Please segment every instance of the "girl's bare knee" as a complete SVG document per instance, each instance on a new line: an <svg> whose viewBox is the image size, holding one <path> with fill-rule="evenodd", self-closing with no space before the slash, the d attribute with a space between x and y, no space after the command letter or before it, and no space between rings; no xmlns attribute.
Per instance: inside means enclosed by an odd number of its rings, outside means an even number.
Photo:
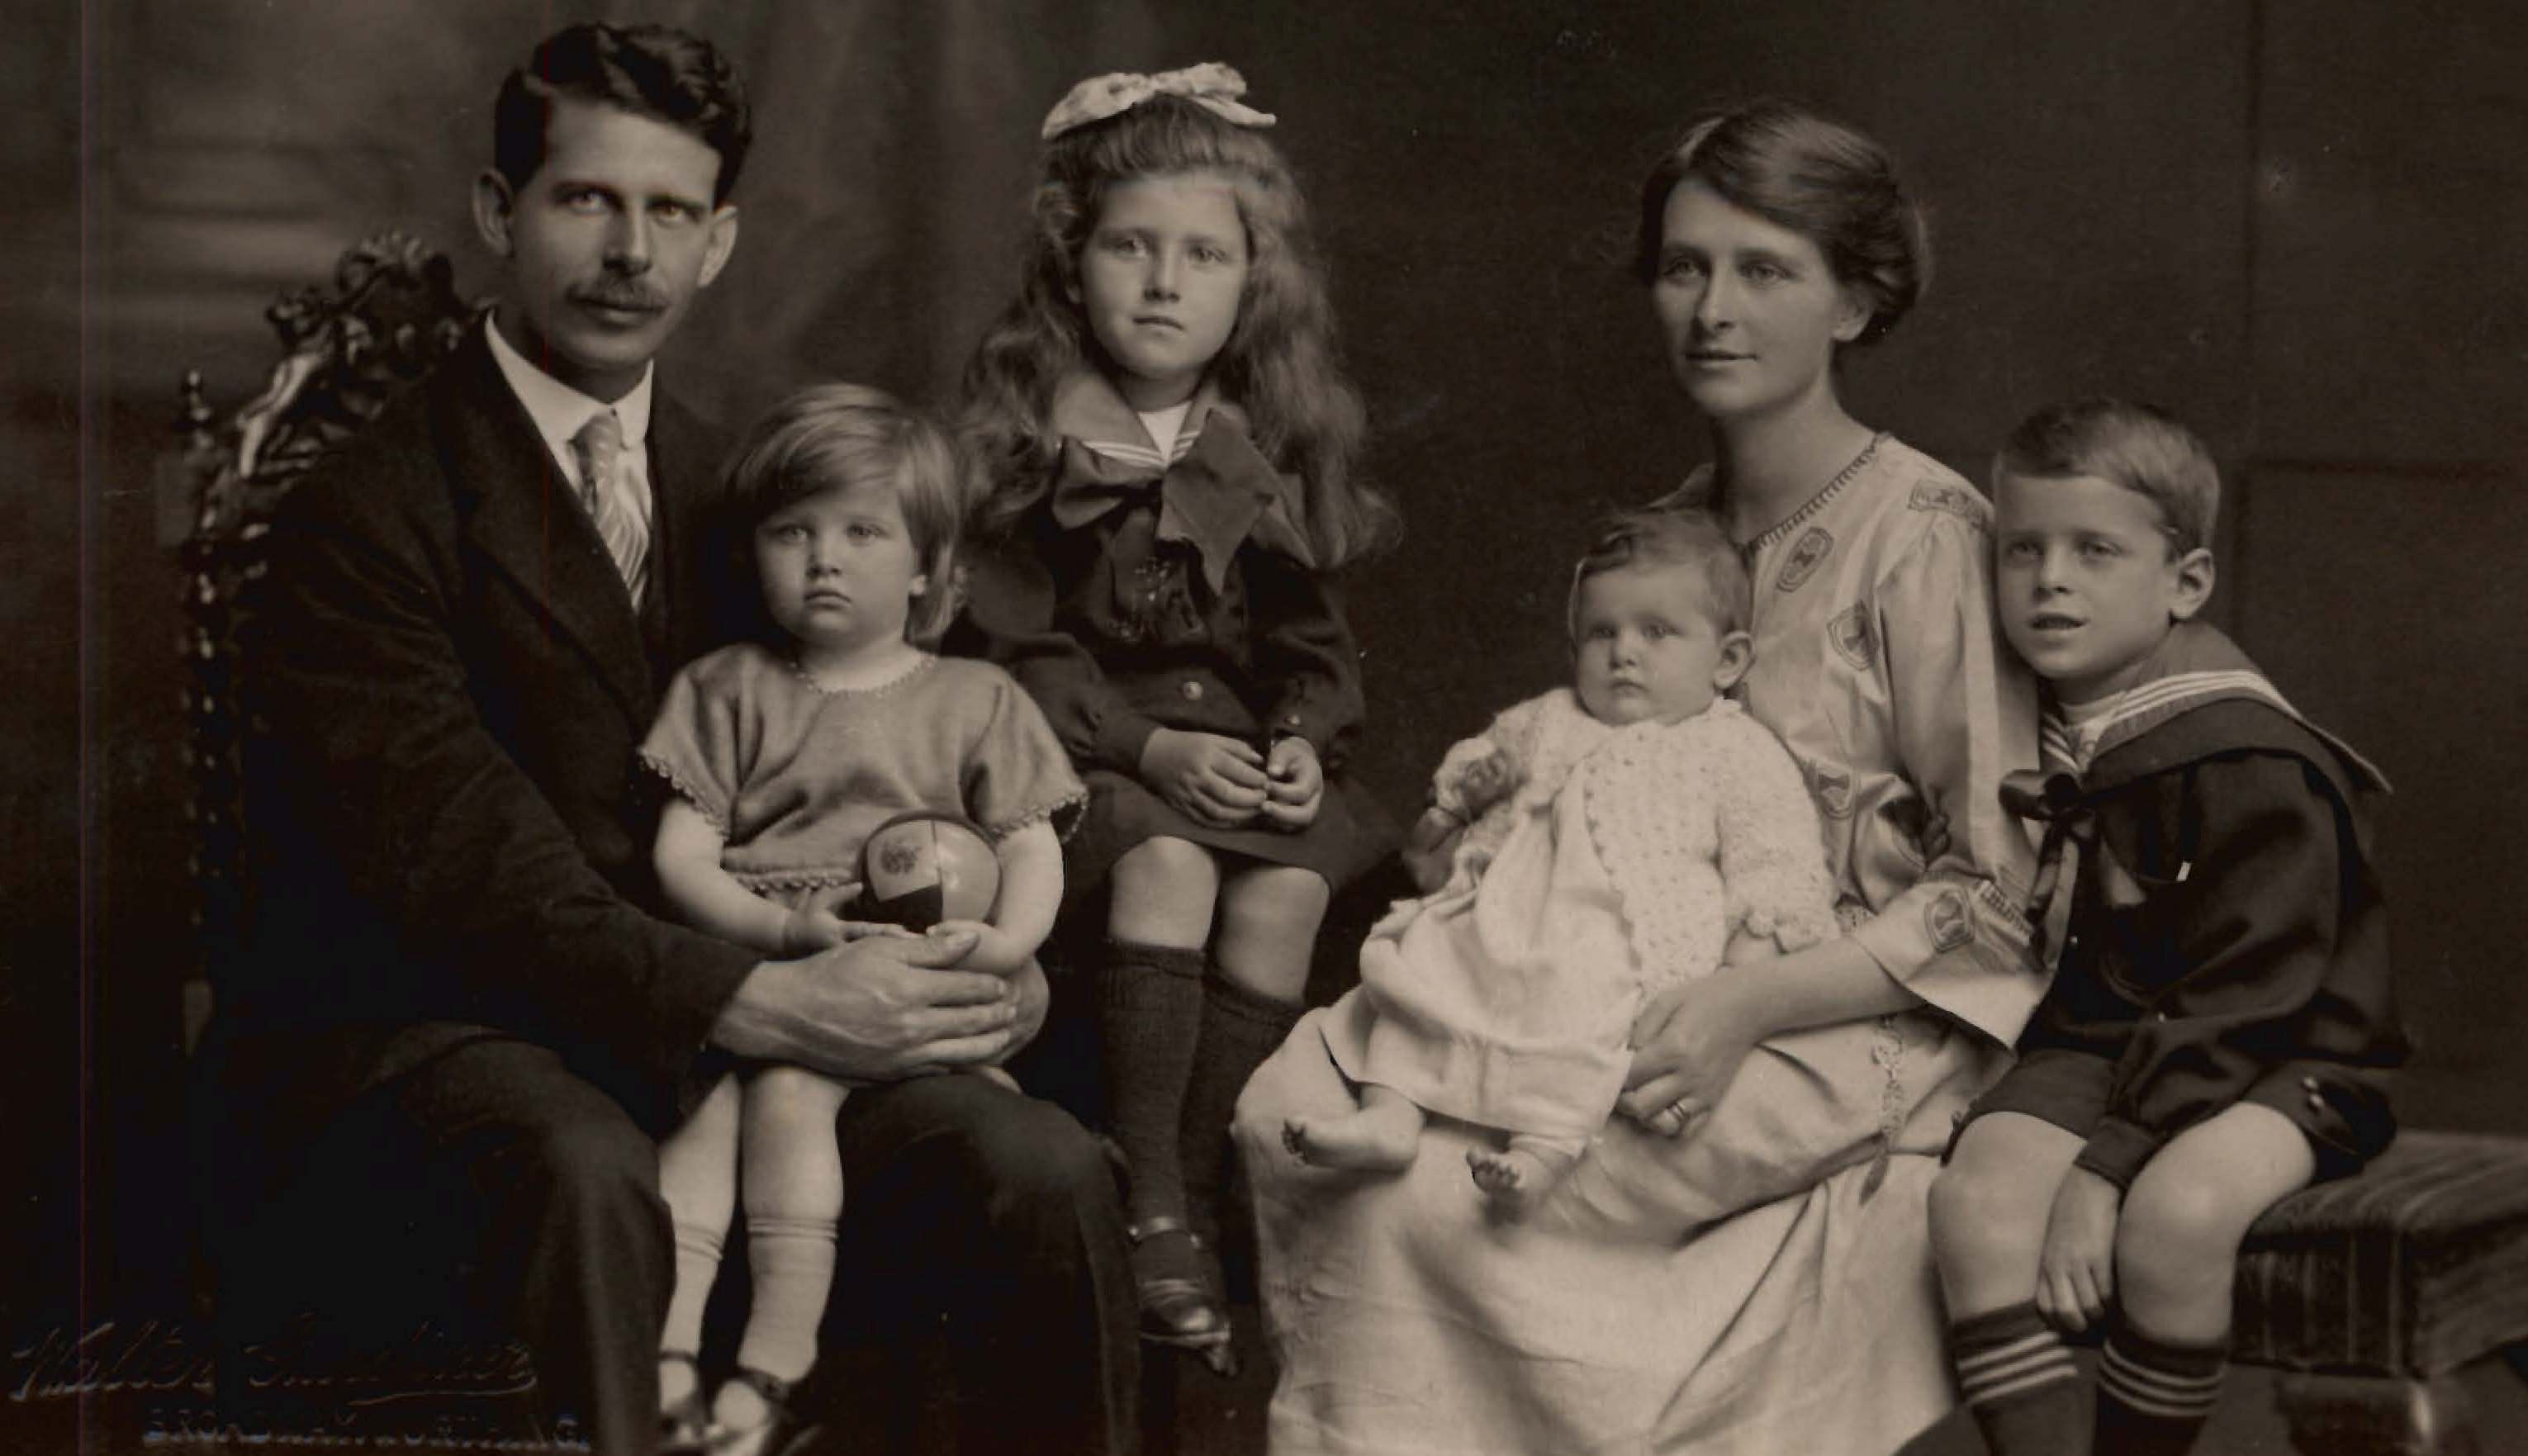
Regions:
<svg viewBox="0 0 2528 1456"><path fill-rule="evenodd" d="M1295 999L1304 985L1316 939L1331 895L1327 881L1311 870L1277 865L1248 870L1227 884L1222 897L1217 956L1223 972L1251 990L1278 999Z"/></svg>
<svg viewBox="0 0 2528 1456"><path fill-rule="evenodd" d="M1210 849L1184 839L1162 836L1141 841L1118 859L1111 873L1113 886L1108 929L1115 938L1197 950L1208 939L1220 880L1219 867Z"/></svg>

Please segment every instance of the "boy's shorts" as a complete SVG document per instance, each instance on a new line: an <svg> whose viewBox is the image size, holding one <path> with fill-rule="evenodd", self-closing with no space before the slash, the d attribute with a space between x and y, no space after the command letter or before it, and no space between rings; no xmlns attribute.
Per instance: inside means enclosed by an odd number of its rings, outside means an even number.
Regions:
<svg viewBox="0 0 2528 1456"><path fill-rule="evenodd" d="M1946 1162L1969 1124L1975 1119L1994 1112L2014 1112L2036 1118L2085 1140L2104 1118L2117 1064L2099 1056L2060 1049L2043 1049L2025 1054L2002 1078L1978 1098L1962 1114L1941 1160Z"/></svg>
<svg viewBox="0 0 2528 1456"><path fill-rule="evenodd" d="M2315 1156L2314 1183L2354 1174L2391 1140L2395 1124L2382 1092L2354 1081L2305 1077L2311 1064L2286 1064L2267 1072L2240 1100L2267 1105L2301 1128ZM2013 1112L2034 1117L2086 1140L2105 1117L2117 1064L2100 1056L2056 1047L2029 1052L1962 1114L1941 1159L1945 1165L1968 1125L1975 1118L1994 1112Z"/></svg>

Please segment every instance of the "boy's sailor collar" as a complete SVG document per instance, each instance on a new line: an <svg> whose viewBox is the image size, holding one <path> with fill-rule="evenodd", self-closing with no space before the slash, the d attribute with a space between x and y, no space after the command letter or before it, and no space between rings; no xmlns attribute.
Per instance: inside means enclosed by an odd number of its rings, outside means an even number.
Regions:
<svg viewBox="0 0 2528 1456"><path fill-rule="evenodd" d="M2096 732L2094 749L2086 755L2086 764L2098 764L2119 748L2186 713L2219 702L2253 701L2269 706L2310 733L2335 753L2362 787L2383 792L2390 787L2383 773L2350 746L2303 716L2225 635L2199 622L2179 622L2145 662L2141 681L2125 690ZM2076 738L2049 690L2040 730L2040 751L2047 769L2067 769L2081 761L2076 754Z"/></svg>
<svg viewBox="0 0 2528 1456"><path fill-rule="evenodd" d="M1062 457L1050 503L1055 522L1067 531L1155 493L1160 503L1156 539L1192 544L1212 591L1222 591L1238 546L1249 539L1311 569L1315 558L1299 526L1295 485L1274 469L1250 441L1244 415L1206 380L1164 456L1149 439L1138 416L1107 378L1084 370L1058 386L1049 417L1062 442Z"/></svg>

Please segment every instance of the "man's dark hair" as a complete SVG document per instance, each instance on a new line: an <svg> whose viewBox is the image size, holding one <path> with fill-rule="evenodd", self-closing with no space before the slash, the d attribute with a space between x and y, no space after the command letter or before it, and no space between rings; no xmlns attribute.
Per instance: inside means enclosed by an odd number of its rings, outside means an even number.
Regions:
<svg viewBox="0 0 2528 1456"><path fill-rule="evenodd" d="M553 100L564 97L606 104L676 127L708 144L720 158L712 203L723 203L733 190L751 141L751 116L735 68L707 40L667 26L583 24L563 29L541 42L525 65L506 76L497 98L494 115L494 164L514 190L523 189L546 159L548 127Z"/></svg>

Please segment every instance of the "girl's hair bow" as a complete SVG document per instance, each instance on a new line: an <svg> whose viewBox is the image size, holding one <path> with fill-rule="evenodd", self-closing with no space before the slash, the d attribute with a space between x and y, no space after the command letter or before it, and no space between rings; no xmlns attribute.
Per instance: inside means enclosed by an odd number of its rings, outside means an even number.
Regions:
<svg viewBox="0 0 2528 1456"><path fill-rule="evenodd" d="M1277 118L1239 103L1246 87L1241 76L1227 64L1212 62L1154 75L1119 72L1096 77L1078 83L1048 114L1042 126L1041 139L1049 140L1075 129L1120 115L1160 94L1183 97L1238 127L1270 128Z"/></svg>

